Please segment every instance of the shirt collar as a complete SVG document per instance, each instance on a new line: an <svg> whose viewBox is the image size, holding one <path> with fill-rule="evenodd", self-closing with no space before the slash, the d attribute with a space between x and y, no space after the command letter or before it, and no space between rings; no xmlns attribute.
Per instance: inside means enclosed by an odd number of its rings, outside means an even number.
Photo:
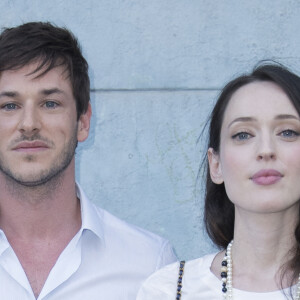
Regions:
<svg viewBox="0 0 300 300"><path fill-rule="evenodd" d="M82 225L80 231L89 230L95 234L96 236L104 241L104 234L103 230L104 226L103 219L103 210L97 209L93 203L89 201L82 189L78 183L76 183L76 190L77 196L80 200ZM9 244L6 237L4 232L0 228L0 256L7 249L9 248Z"/></svg>
<svg viewBox="0 0 300 300"><path fill-rule="evenodd" d="M80 200L81 212L81 216L82 224L81 229L82 231L86 230L90 230L91 231L101 239L104 240L104 234L103 230L104 226L103 221L103 210L96 209L95 205L91 202L88 199L82 189L78 183L76 183L76 188L77 196Z"/></svg>

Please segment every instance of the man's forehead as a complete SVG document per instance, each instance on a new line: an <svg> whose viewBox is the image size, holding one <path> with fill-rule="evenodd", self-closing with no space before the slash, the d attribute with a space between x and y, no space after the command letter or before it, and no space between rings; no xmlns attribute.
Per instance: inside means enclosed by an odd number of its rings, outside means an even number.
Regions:
<svg viewBox="0 0 300 300"><path fill-rule="evenodd" d="M56 66L52 68L48 68L45 66L41 68L40 67L39 65L35 64L28 64L24 66L16 69L3 70L5 71L0 72L0 81L5 79L6 78L18 77L19 79L23 79L27 81L41 81L45 78L47 78L47 80L51 80L66 81L70 83L70 76L69 78L68 73L66 70L65 66Z"/></svg>
<svg viewBox="0 0 300 300"><path fill-rule="evenodd" d="M38 94L46 96L52 94L62 94L68 95L73 97L73 88L69 78L65 76L64 67L60 66L53 68L46 72L42 73L32 72L36 70L36 65L27 65L19 69L13 70L6 70L0 73L0 93L2 96L13 97L18 97L24 94ZM44 72L42 70L37 72Z"/></svg>
<svg viewBox="0 0 300 300"><path fill-rule="evenodd" d="M48 72L53 71L60 73L63 79L68 80L70 79L70 74L68 66L63 60L57 60L53 62L49 61L45 61L41 59L37 59L35 60L30 62L24 65L17 66L13 68L9 68L5 69L1 72L0 73L0 79L3 73L11 73L12 75L16 73L20 74L21 72L24 76L28 76L33 79L38 78L45 76Z"/></svg>

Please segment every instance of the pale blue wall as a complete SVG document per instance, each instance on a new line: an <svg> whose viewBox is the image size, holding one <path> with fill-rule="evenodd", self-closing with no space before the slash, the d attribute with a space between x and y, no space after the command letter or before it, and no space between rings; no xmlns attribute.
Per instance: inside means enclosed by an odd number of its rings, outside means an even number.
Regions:
<svg viewBox="0 0 300 300"><path fill-rule="evenodd" d="M284 63L299 73L300 69L300 17L300 2L296 0L230 0L88 0L82 1L72 0L2 0L0 4L0 26L10 27L27 21L46 20L68 27L78 36L91 68L93 117L91 137L77 150L77 177L91 199L100 205L122 218L140 226L147 228L171 240L180 258L195 258L213 249L202 230L202 197L201 186L196 185L196 178L202 154L201 145L196 142L213 103L221 87L237 73L249 71L258 60L272 58Z"/></svg>

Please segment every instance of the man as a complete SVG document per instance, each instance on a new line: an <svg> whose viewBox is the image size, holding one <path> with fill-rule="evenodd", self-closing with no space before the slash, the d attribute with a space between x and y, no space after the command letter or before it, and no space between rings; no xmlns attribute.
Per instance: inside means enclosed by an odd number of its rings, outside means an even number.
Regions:
<svg viewBox="0 0 300 300"><path fill-rule="evenodd" d="M65 29L54 26L48 23L28 23L17 27L4 30L0 36L0 288L0 299L11 299L79 300L86 299L135 299L139 286L145 278L157 269L176 260L175 256L169 243L157 236L127 224L89 202L80 187L75 182L74 157L77 141L82 142L88 137L91 114L91 107L89 101L89 89L88 66L73 35Z"/></svg>

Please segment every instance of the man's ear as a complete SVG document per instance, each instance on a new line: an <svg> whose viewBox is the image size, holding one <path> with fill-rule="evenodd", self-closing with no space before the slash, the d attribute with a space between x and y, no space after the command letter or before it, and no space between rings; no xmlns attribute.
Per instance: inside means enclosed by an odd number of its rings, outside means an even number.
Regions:
<svg viewBox="0 0 300 300"><path fill-rule="evenodd" d="M224 182L222 172L220 160L219 155L215 152L213 148L209 148L207 153L209 165L210 175L212 181L216 184L221 184Z"/></svg>
<svg viewBox="0 0 300 300"><path fill-rule="evenodd" d="M80 143L81 142L87 139L89 133L91 116L92 114L91 104L89 103L87 111L79 117L78 124L77 139Z"/></svg>

